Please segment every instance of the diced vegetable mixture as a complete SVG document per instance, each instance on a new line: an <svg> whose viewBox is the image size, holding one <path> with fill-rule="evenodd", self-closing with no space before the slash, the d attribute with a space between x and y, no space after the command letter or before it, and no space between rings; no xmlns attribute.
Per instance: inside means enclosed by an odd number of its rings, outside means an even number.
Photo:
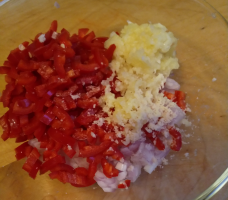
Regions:
<svg viewBox="0 0 228 200"><path fill-rule="evenodd" d="M20 44L16 49L12 50L6 60L0 68L0 74L5 74L6 87L2 93L1 100L3 106L10 109L0 118L0 124L3 130L1 137L4 141L13 137L18 146L15 150L17 160L25 158L23 168L34 180L38 172L41 174L48 173L51 179L57 179L64 183L68 183L76 187L85 187L96 183L107 192L111 192L118 188L127 188L137 179L141 172L141 168L150 173L160 164L169 150L179 151L182 145L181 134L175 126L185 117L186 108L184 92L179 91L179 84L168 77L169 73L164 75L156 94L162 98L164 106L159 108L162 113L151 117L150 113L136 114L138 121L143 120L140 125L135 121L131 124L132 111L138 111L137 103L128 103L132 106L127 113L128 107L120 102L128 102L127 96L130 90L130 85L123 79L130 80L131 76L118 69L125 69L127 64L132 66L130 58L124 53L121 57L121 44L115 38L124 38L123 33L113 32L110 37L96 37L95 33L86 28L79 29L77 34L70 34L65 28L57 33L57 21L53 21L49 30L45 34L40 33L35 36L31 43L26 41ZM147 98L149 94L140 86L139 94L144 94ZM130 71L134 76L140 70ZM150 97L153 103L160 102ZM135 132L134 125L141 131ZM158 81L155 77L152 81ZM135 100L130 96L129 100ZM169 50L162 52L166 54ZM127 60L122 61L123 57Z"/></svg>

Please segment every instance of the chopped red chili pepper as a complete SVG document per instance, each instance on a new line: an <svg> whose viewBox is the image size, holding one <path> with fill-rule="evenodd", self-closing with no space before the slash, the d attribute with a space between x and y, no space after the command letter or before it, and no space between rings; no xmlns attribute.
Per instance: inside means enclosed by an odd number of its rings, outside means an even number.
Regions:
<svg viewBox="0 0 228 200"><path fill-rule="evenodd" d="M82 149L80 149L80 153L79 156L82 157L89 157L94 156L103 152L109 148L111 146L112 142L110 141L106 141L102 142L99 146L86 146Z"/></svg>
<svg viewBox="0 0 228 200"><path fill-rule="evenodd" d="M40 169L40 174L43 174L51 169L55 166L60 163L65 163L65 158L59 155L55 156L57 157L54 157L47 161L43 163Z"/></svg>
<svg viewBox="0 0 228 200"><path fill-rule="evenodd" d="M3 106L6 107L8 107L10 103L11 95L11 94L15 88L15 85L13 83L9 83L8 85L7 83L5 90L3 90L2 95L0 100L1 100L2 103L3 101Z"/></svg>
<svg viewBox="0 0 228 200"><path fill-rule="evenodd" d="M63 171L67 172L71 174L75 173L75 172L74 168L69 165L68 165L64 163L58 163L58 164L51 168L50 171L53 172L59 171Z"/></svg>
<svg viewBox="0 0 228 200"><path fill-rule="evenodd" d="M30 173L30 172L38 159L39 159L40 155L37 149L35 148L33 148L33 149L29 155L27 159L22 168L29 173ZM34 171L33 173L35 173Z"/></svg>
<svg viewBox="0 0 228 200"><path fill-rule="evenodd" d="M169 131L170 135L171 135L173 140L172 141L171 145L170 146L171 149L175 151L179 151L181 149L182 145L182 141L180 132L179 132L175 129L174 128L170 128Z"/></svg>
<svg viewBox="0 0 228 200"><path fill-rule="evenodd" d="M118 176L119 172L114 166L109 163L108 162L107 160L103 158L101 161L101 164L103 169L103 173L104 173L106 177L110 178Z"/></svg>
<svg viewBox="0 0 228 200"><path fill-rule="evenodd" d="M129 180L125 180L124 182L119 184L118 187L119 188L126 188L130 187L130 185L131 181Z"/></svg>

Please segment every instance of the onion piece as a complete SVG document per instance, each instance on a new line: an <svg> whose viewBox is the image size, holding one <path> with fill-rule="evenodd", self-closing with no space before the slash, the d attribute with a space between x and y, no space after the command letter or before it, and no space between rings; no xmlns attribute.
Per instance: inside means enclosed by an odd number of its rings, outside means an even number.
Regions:
<svg viewBox="0 0 228 200"><path fill-rule="evenodd" d="M174 80L170 78L167 78L164 86L166 88L164 89L175 90L179 90L180 88L179 82L178 84L175 80Z"/></svg>
<svg viewBox="0 0 228 200"><path fill-rule="evenodd" d="M124 180L126 178L127 174L127 172L125 170L124 172L120 172L118 176L117 175L117 180L120 181Z"/></svg>
<svg viewBox="0 0 228 200"><path fill-rule="evenodd" d="M154 164L144 166L144 170L148 173L150 174L153 172L151 171L155 171L154 170L158 165L158 163L154 162L156 163L152 163Z"/></svg>
<svg viewBox="0 0 228 200"><path fill-rule="evenodd" d="M142 166L137 164L132 166L134 167L132 171L129 170L126 178L127 179L131 180L131 182L135 182L140 175L141 174L141 170Z"/></svg>
<svg viewBox="0 0 228 200"><path fill-rule="evenodd" d="M103 188L108 187L106 183L102 181L97 181L97 184L101 187Z"/></svg>
<svg viewBox="0 0 228 200"><path fill-rule="evenodd" d="M119 162L118 162L115 167L117 169L121 171L126 171L127 167L127 165L123 163Z"/></svg>

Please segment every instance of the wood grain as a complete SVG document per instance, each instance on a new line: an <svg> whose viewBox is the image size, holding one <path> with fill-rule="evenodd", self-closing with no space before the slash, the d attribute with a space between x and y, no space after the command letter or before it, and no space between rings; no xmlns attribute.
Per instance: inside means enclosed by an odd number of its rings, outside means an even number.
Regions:
<svg viewBox="0 0 228 200"><path fill-rule="evenodd" d="M15 162L14 151L15 144L13 139L6 142L0 141L1 148L0 167L5 166L0 169L0 198L5 200L12 199L56 200L87 199L95 200L99 199L123 199L127 200L150 199L189 200L198 196L216 180L228 166L228 138L227 113L228 107L227 100L228 96L227 87L228 68L226 55L227 51L227 23L218 15L214 15L215 11L202 1L176 0L155 0L151 1L129 0L88 0L84 1L78 0L59 0L60 9L54 7L54 0L11 0L0 8L1 17L0 26L1 43L0 48L0 63L3 63L10 51L24 41L33 38L37 33L46 31L52 20L57 19L59 23L59 30L64 27L72 33L77 32L78 28L88 27L96 32L98 36L104 35L108 36L112 30L119 30L125 25L127 20L139 23L151 22L164 24L179 39L177 53L181 67L173 76L181 85L181 89L187 92L187 101L191 106L192 112L188 115L194 126L187 129L183 136L184 144L181 152L170 154L175 155L172 159L168 156L169 164L162 169L158 169L150 175L144 173L128 191L119 191L110 194L102 192L97 185L86 188L74 188L69 185L50 180L48 175L40 176L34 181L21 168L24 161ZM227 190L222 190L215 199L224 200L228 198ZM4 77L0 75L0 92L5 88ZM7 110L1 105L0 110L0 116ZM224 1L220 5L223 10ZM185 157L185 153L189 153L189 157ZM218 80L212 82L213 77Z"/></svg>

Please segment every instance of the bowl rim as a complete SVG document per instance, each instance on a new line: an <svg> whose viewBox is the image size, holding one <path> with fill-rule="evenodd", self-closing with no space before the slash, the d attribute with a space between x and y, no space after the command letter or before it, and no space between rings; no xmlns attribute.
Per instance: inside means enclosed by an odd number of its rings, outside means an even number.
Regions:
<svg viewBox="0 0 228 200"><path fill-rule="evenodd" d="M223 188L228 181L228 166L227 168L217 180L203 192L196 198L193 200L208 200L210 199ZM205 0L193 0L197 3L201 4L203 6L207 7L208 9L213 11L214 14L215 12L224 23L225 21L225 23L228 28L228 22L224 16L213 6Z"/></svg>
<svg viewBox="0 0 228 200"><path fill-rule="evenodd" d="M220 177L216 178L218 179L199 195L193 200L207 200L212 198L216 194L227 184L228 180L228 166L223 173L222 173ZM228 28L228 20L213 6L205 0L192 0L196 3L197 3L206 8L214 14L216 14L219 19L219 20L224 22L226 27Z"/></svg>

